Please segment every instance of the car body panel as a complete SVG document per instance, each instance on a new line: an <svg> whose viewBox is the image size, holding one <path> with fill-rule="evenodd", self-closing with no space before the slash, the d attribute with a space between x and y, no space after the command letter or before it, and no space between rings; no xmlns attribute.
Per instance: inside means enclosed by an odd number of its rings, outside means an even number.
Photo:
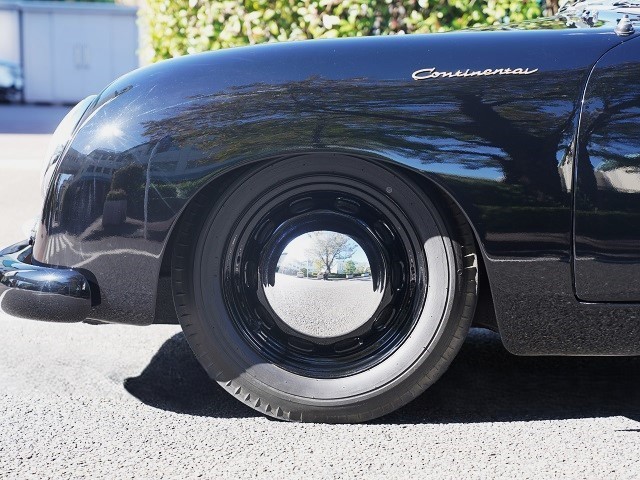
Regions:
<svg viewBox="0 0 640 480"><path fill-rule="evenodd" d="M32 247L25 241L0 250L0 309L9 314L32 319L60 322L77 322L82 321L88 316L91 306L91 289L89 280L80 272L72 269L50 268L34 265L30 260Z"/></svg>
<svg viewBox="0 0 640 480"><path fill-rule="evenodd" d="M637 41L626 43L606 54L595 66L586 90L580 130L577 169L575 231L576 254L575 259L576 291L578 298L586 301L609 302L640 302L640 93L637 88L640 75L640 46Z"/></svg>
<svg viewBox="0 0 640 480"><path fill-rule="evenodd" d="M329 152L348 158L360 156L413 172L438 185L458 203L474 228L489 278L500 332L507 348L516 353L640 353L640 331L636 324L622 321L618 314L638 311L636 306L586 305L575 299L572 274L572 182L575 146L582 95L592 67L603 54L635 36L621 37L614 33L615 22L600 20L594 28L579 28L563 19L545 19L512 29L279 44L227 50L175 59L127 74L103 91L79 128L53 178L35 240L34 259L46 265L62 265L91 271L100 289L100 301L92 310L91 319L142 325L153 323L160 268L171 234L184 208L204 185L232 170L272 158L298 155L301 161L314 161L314 153ZM428 69L462 74L419 80L411 77L416 71ZM490 72L482 75L463 76L466 71ZM610 318L603 330L601 318Z"/></svg>

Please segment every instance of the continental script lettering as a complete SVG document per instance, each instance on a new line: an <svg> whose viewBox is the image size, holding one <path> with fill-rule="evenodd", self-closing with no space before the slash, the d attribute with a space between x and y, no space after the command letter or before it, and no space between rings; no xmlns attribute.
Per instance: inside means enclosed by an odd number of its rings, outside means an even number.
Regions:
<svg viewBox="0 0 640 480"><path fill-rule="evenodd" d="M527 68L502 68L479 70L471 70L471 69L452 71L439 71L434 68L425 68L413 72L412 77L415 80L423 80L441 78L461 78L487 76L500 75L529 75L538 71L538 68L533 69Z"/></svg>

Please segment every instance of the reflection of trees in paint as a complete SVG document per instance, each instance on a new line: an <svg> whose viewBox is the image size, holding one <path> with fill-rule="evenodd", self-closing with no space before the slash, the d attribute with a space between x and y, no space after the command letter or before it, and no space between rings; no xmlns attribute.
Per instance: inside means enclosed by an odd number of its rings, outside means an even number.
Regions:
<svg viewBox="0 0 640 480"><path fill-rule="evenodd" d="M640 144L638 133L638 123L640 119L640 94L630 86L640 73L639 56L632 51L632 58L622 56L628 46L624 45L604 59L601 66L593 72L585 97L584 111L580 135L576 198L576 231L579 248L595 249L594 242L605 240L627 239L636 242L640 235L639 181L640 177ZM629 252L637 252L637 243L621 246ZM612 248L612 243L602 247L603 251ZM585 241L589 244L586 248L581 241Z"/></svg>
<svg viewBox="0 0 640 480"><path fill-rule="evenodd" d="M213 171L224 164L269 158L288 152L365 149L388 158L404 159L404 163L446 177L445 182L475 206L477 218L492 232L566 232L571 220L571 194L559 171L559 165L572 165L581 73L549 70L526 79L501 77L473 80L472 89L469 80L453 79L437 83L355 78L335 80L317 77L282 83L261 83L231 88L212 94L194 94L186 103L170 108L166 117L143 122L143 134L153 143L169 135L180 148L200 152L199 160L193 160L193 167Z"/></svg>
<svg viewBox="0 0 640 480"><path fill-rule="evenodd" d="M469 89L469 80L451 79L445 82L408 83L404 81L375 81L355 78L337 81L314 77L299 81L277 84L260 84L231 88L217 94L192 96L188 104L175 107L168 118L144 122L144 135L154 142L170 134L176 144L203 152L200 161L202 165L243 159L258 152L264 158L290 148L302 149L351 148L364 145L370 151L411 159L426 165L444 165L435 169L454 169L459 175L502 180L505 184L521 186L520 202L566 204L566 191L558 174L558 164L570 149L575 129L578 92L574 82L557 82L565 74L562 70L537 74L534 82L510 78L474 79L473 89Z"/></svg>

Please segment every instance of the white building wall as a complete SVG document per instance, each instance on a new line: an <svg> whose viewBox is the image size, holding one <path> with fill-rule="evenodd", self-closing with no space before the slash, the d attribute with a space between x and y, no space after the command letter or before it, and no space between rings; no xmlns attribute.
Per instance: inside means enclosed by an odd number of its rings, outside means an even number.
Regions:
<svg viewBox="0 0 640 480"><path fill-rule="evenodd" d="M59 2L0 2L0 53L4 48L8 52L6 58L12 57L17 64L22 56L24 79L24 98L26 102L63 103L75 103L89 95L96 94L118 77L138 67L138 36L136 8L110 4L90 4ZM20 55L20 23L22 30L22 55Z"/></svg>
<svg viewBox="0 0 640 480"><path fill-rule="evenodd" d="M10 61L16 64L20 64L20 38L19 17L19 13L17 9L9 9L5 10L0 10L0 60Z"/></svg>

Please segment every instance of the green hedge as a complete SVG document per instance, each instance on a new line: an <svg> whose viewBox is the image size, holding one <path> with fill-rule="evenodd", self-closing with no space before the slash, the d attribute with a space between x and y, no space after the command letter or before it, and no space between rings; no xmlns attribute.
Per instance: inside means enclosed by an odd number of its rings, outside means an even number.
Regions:
<svg viewBox="0 0 640 480"><path fill-rule="evenodd" d="M506 23L535 18L542 13L537 0L345 0L281 0L273 1L147 0L145 19L154 61L203 51L265 42L322 38L444 31L478 25Z"/></svg>

